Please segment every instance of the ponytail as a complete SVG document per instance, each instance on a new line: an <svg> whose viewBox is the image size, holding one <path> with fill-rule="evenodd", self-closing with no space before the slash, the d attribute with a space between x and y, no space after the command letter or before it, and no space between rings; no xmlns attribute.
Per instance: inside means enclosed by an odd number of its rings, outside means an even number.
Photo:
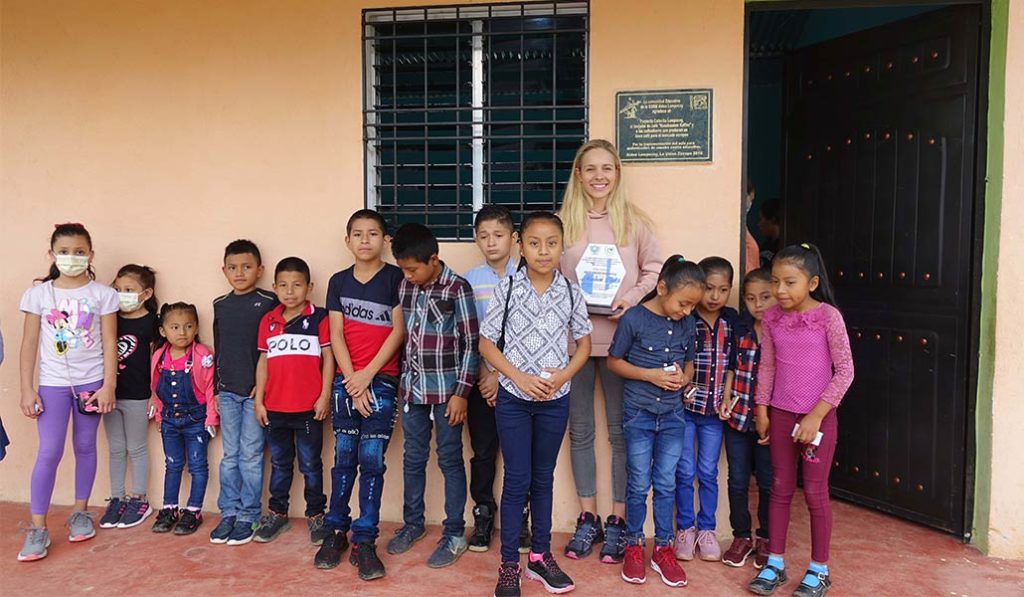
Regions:
<svg viewBox="0 0 1024 597"><path fill-rule="evenodd" d="M835 307L837 306L834 295L834 291L829 279L826 266L820 251L816 245L808 243L803 243L799 245L790 245L779 251L774 257L772 263L789 263L801 269L809 278L818 277L819 281L818 286L810 293L811 297L818 301Z"/></svg>
<svg viewBox="0 0 1024 597"><path fill-rule="evenodd" d="M59 238L75 236L81 236L85 238L91 251L92 248L92 241L91 236L85 227L79 223L64 223L55 225L53 233L51 234L50 245L51 250ZM37 278L33 281L43 283L57 279L61 274L54 261L50 266L48 273L43 278ZM90 264L87 270L88 275L91 280L95 280L96 277L94 267Z"/></svg>
<svg viewBox="0 0 1024 597"><path fill-rule="evenodd" d="M149 289L153 291L153 295L142 304L150 313L157 314L159 310L159 304L155 292L156 281L155 272L151 267L145 265L127 264L120 268L115 276L115 279L125 276L132 276L138 281L144 290Z"/></svg>
<svg viewBox="0 0 1024 597"><path fill-rule="evenodd" d="M705 283L705 274L699 265L691 261L687 261L682 255L676 254L668 258L663 265L659 275L658 282L664 282L669 294L680 287L694 285L703 288ZM656 288L641 299L642 303L652 299L658 294Z"/></svg>

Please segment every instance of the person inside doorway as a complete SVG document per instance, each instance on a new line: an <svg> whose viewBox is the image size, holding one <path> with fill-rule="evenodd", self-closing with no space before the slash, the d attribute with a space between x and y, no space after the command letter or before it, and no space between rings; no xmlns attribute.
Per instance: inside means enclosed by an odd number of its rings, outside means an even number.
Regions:
<svg viewBox="0 0 1024 597"><path fill-rule="evenodd" d="M759 243L760 253L760 267L770 268L774 255L778 252L781 234L780 213L780 201L776 198L766 200L761 206L759 218L757 223L761 238Z"/></svg>

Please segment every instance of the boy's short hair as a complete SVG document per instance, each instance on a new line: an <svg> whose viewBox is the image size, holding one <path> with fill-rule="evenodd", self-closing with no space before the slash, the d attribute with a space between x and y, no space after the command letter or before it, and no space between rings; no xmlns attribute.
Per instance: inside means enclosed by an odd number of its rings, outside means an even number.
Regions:
<svg viewBox="0 0 1024 597"><path fill-rule="evenodd" d="M398 228L392 240L392 252L396 260L411 258L422 263L428 263L431 258L439 253L439 246L435 236L428 227L418 223L407 223Z"/></svg>
<svg viewBox="0 0 1024 597"><path fill-rule="evenodd" d="M512 214L507 207L500 205L490 204L482 207L475 217L474 226L474 230L478 230L482 223L489 221L496 221L501 225L507 226L511 232L515 230Z"/></svg>
<svg viewBox="0 0 1024 597"><path fill-rule="evenodd" d="M259 250L255 243L247 239L238 239L229 243L226 247L224 253L224 260L233 255L252 254L255 258L258 265L262 265L262 258Z"/></svg>
<svg viewBox="0 0 1024 597"><path fill-rule="evenodd" d="M346 225L346 234L350 236L352 228L355 221L361 219L367 219L375 221L379 226L384 235L388 235L388 227L385 219L378 211L371 209L360 209L351 215Z"/></svg>
<svg viewBox="0 0 1024 597"><path fill-rule="evenodd" d="M275 283L278 275L283 272L295 272L303 275L307 284L311 282L311 276L310 269L307 263L302 258L291 256L293 257L287 257L279 261L275 268L274 277L275 275Z"/></svg>

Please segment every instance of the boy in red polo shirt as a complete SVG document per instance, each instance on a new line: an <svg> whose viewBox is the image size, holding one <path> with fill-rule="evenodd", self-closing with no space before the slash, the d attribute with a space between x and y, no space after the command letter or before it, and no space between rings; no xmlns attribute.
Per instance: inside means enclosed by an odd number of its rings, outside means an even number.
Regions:
<svg viewBox="0 0 1024 597"><path fill-rule="evenodd" d="M261 318L258 334L259 359L256 372L255 415L262 426L266 428L271 457L270 497L268 514L262 518L254 540L263 543L269 542L288 529L289 494L293 473L293 462L298 451L299 469L305 480L304 494L311 542L318 546L330 532L324 526L324 513L327 501L323 488L323 467L321 457L323 441L323 421L330 412L330 398L335 364L330 345L329 321L327 311L312 304L307 298L313 287L308 265L301 258L289 257L280 261L275 268L274 290L281 304Z"/></svg>

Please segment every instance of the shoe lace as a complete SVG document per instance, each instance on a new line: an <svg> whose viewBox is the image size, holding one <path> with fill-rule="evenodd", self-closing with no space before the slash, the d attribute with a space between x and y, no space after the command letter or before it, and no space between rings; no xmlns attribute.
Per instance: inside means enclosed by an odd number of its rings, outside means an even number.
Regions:
<svg viewBox="0 0 1024 597"><path fill-rule="evenodd" d="M550 552L546 552L543 557L542 564L550 575L562 575L563 573L553 556Z"/></svg>
<svg viewBox="0 0 1024 597"><path fill-rule="evenodd" d="M325 523L325 516L322 514L312 517L308 521L308 526L310 531L317 531L323 528Z"/></svg>
<svg viewBox="0 0 1024 597"><path fill-rule="evenodd" d="M18 525L19 532L24 533L27 537L27 541L32 542L43 542L46 531L46 527L40 527L32 525L21 520Z"/></svg>
<svg viewBox="0 0 1024 597"><path fill-rule="evenodd" d="M403 526L395 532L400 537L406 540L410 540L415 537L416 534L413 528L408 526ZM444 540L444 538L441 539Z"/></svg>
<svg viewBox="0 0 1024 597"><path fill-rule="evenodd" d="M91 524L96 516L91 511L77 511L72 513L68 520L67 526L71 527L77 524ZM87 522L80 519L86 518Z"/></svg>
<svg viewBox="0 0 1024 597"><path fill-rule="evenodd" d="M711 545L717 541L713 533L709 531L698 533L697 541L698 545Z"/></svg>
<svg viewBox="0 0 1024 597"><path fill-rule="evenodd" d="M520 573L519 565L502 565L499 570L499 585L507 587L516 586Z"/></svg>
<svg viewBox="0 0 1024 597"><path fill-rule="evenodd" d="M277 515L273 513L267 513L262 516L260 520L260 527L271 525L274 521Z"/></svg>
<svg viewBox="0 0 1024 597"><path fill-rule="evenodd" d="M644 554L642 546L637 546L641 549L627 549L625 553L625 558L629 564L638 564L643 565Z"/></svg>
<svg viewBox="0 0 1024 597"><path fill-rule="evenodd" d="M576 544L583 544L592 542L596 534L597 530L595 525L589 521L581 519L578 523L572 541Z"/></svg>

